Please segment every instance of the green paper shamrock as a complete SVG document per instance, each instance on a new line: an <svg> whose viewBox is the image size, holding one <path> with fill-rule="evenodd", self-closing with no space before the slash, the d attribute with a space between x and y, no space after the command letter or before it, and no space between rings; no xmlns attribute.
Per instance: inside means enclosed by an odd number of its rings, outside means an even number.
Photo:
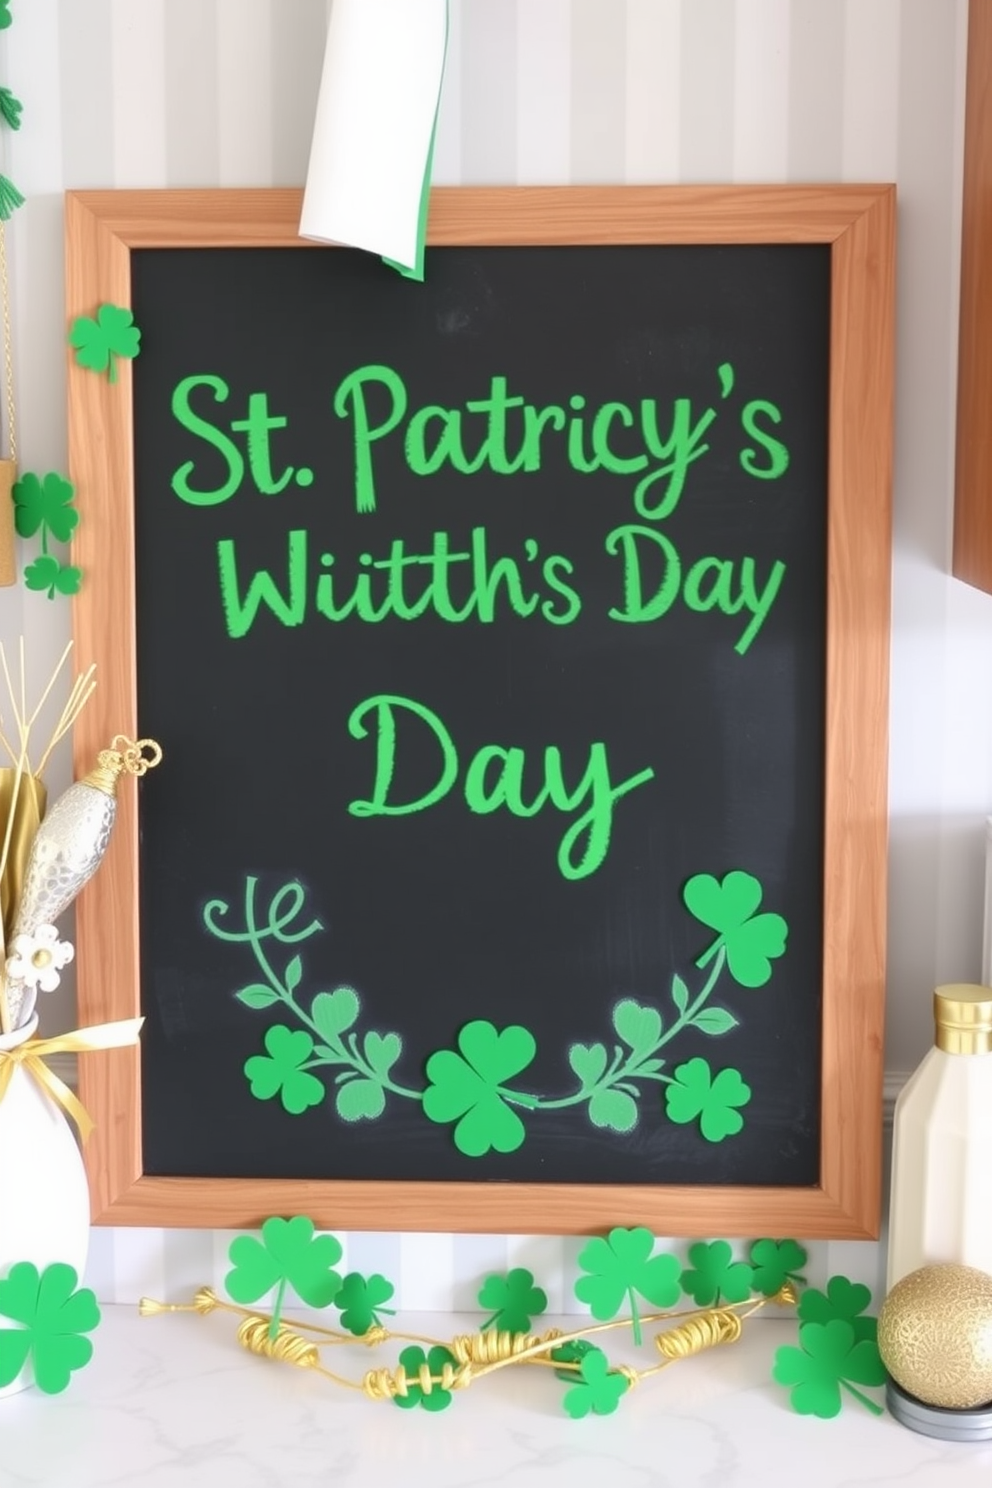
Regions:
<svg viewBox="0 0 992 1488"><path fill-rule="evenodd" d="M845 1389L876 1415L882 1415L882 1408L853 1385L882 1386L886 1380L886 1371L881 1361L876 1343L868 1340L857 1341L852 1325L838 1318L824 1324L809 1322L801 1325L799 1331L800 1346L782 1346L776 1351L773 1375L776 1382L791 1387L791 1404L798 1413L814 1415L826 1419L836 1416L842 1407L841 1388Z"/></svg>
<svg viewBox="0 0 992 1488"><path fill-rule="evenodd" d="M35 1265L26 1261L13 1264L6 1279L0 1282L0 1318L8 1318L20 1326L10 1329L0 1326L0 1388L12 1383L30 1359L38 1389L51 1395L67 1388L72 1372L85 1366L92 1357L93 1347L91 1341L78 1335L92 1331L101 1319L93 1291L77 1287L78 1276L73 1267L62 1263L51 1264L40 1273Z"/></svg>
<svg viewBox="0 0 992 1488"><path fill-rule="evenodd" d="M751 1246L750 1257L753 1273L753 1288L769 1298L777 1294L788 1280L804 1284L805 1278L798 1273L807 1261L807 1251L793 1239L776 1240L764 1238L755 1241Z"/></svg>
<svg viewBox="0 0 992 1488"><path fill-rule="evenodd" d="M418 1375L425 1364L431 1376L440 1376L445 1365L456 1365L457 1361L449 1350L440 1345L431 1347L426 1354L421 1347L415 1345L406 1348L399 1354L399 1362L408 1377ZM428 1389L417 1383L409 1383L405 1395L394 1395L394 1404L403 1409L411 1409L420 1406L426 1411L439 1412L451 1404L451 1391L433 1382Z"/></svg>
<svg viewBox="0 0 992 1488"><path fill-rule="evenodd" d="M269 1332L272 1337L277 1333L287 1285L291 1286L301 1300L311 1307L324 1308L334 1301L342 1285L341 1277L332 1268L342 1255L342 1248L334 1235L316 1235L312 1221L303 1215L291 1218L271 1217L261 1226L261 1239L246 1235L235 1238L229 1249L229 1258L234 1267L225 1277L225 1286L232 1300L243 1305L252 1304L274 1287L278 1288Z"/></svg>
<svg viewBox="0 0 992 1488"><path fill-rule="evenodd" d="M482 1331L494 1326L501 1330L514 1333L530 1333L532 1316L541 1314L547 1309L547 1295L535 1282L533 1274L526 1268L513 1268L504 1276L493 1274L487 1276L478 1294L478 1304L485 1310L495 1309L492 1314L482 1325Z"/></svg>
<svg viewBox="0 0 992 1488"><path fill-rule="evenodd" d="M376 1272L366 1278L359 1273L352 1272L346 1275L334 1299L335 1305L341 1312L341 1326L358 1337L365 1335L372 1326L380 1324L379 1312L393 1316L395 1310L382 1305L393 1297L395 1288L387 1279Z"/></svg>
<svg viewBox="0 0 992 1488"><path fill-rule="evenodd" d="M640 1295L657 1308L669 1308L679 1300L681 1266L676 1256L665 1253L652 1257L656 1237L645 1227L629 1229L618 1227L611 1230L607 1238L597 1237L589 1240L578 1255L578 1266L588 1274L575 1281L575 1297L589 1305L592 1315L600 1321L608 1321L616 1316L626 1297L631 1309L634 1339L639 1346L642 1340L636 1296Z"/></svg>
<svg viewBox="0 0 992 1488"><path fill-rule="evenodd" d="M41 592L47 590L49 599L53 599L57 593L67 596L78 593L82 578L81 568L71 565L63 565L52 555L42 554L24 569L25 586L30 590Z"/></svg>
<svg viewBox="0 0 992 1488"><path fill-rule="evenodd" d="M9 89L0 86L0 116L10 129L16 131L20 128L23 105Z"/></svg>
<svg viewBox="0 0 992 1488"><path fill-rule="evenodd" d="M697 960L697 966L704 966L721 947L725 947L730 973L741 986L752 988L764 985L771 977L770 960L784 954L788 926L780 915L771 913L755 914L762 900L762 887L758 880L746 872L735 870L727 874L721 882L710 874L700 874L688 879L683 892L684 902L692 914L705 925L719 932L718 937Z"/></svg>
<svg viewBox="0 0 992 1488"><path fill-rule="evenodd" d="M688 1253L693 1269L682 1270L681 1287L701 1307L708 1307L723 1302L733 1303L742 1302L750 1296L752 1288L752 1267L745 1262L733 1262L732 1246L725 1239L712 1242L698 1242L690 1246Z"/></svg>
<svg viewBox="0 0 992 1488"><path fill-rule="evenodd" d="M612 1414L616 1409L621 1397L629 1387L629 1381L624 1375L610 1371L608 1360L600 1349L592 1348L582 1358L579 1371L582 1381L566 1391L563 1402L566 1412L574 1419L579 1419L591 1413L602 1415Z"/></svg>
<svg viewBox="0 0 992 1488"><path fill-rule="evenodd" d="M835 1320L844 1321L852 1327L856 1340L874 1342L877 1337L877 1318L861 1316L871 1302L871 1291L866 1285L853 1282L841 1275L829 1277L825 1293L814 1288L804 1291L798 1303L797 1314L802 1323L826 1324Z"/></svg>
<svg viewBox="0 0 992 1488"><path fill-rule="evenodd" d="M742 1130L743 1119L735 1108L747 1104L751 1097L751 1089L741 1078L739 1071L731 1066L722 1070L714 1077L708 1062L698 1056L675 1068L673 1081L664 1089L668 1118L678 1124L686 1124L699 1117L702 1136L709 1142L715 1143Z"/></svg>
<svg viewBox="0 0 992 1488"><path fill-rule="evenodd" d="M10 12L10 8L11 0L0 0L0 30L5 30L12 24L13 18Z"/></svg>
<svg viewBox="0 0 992 1488"><path fill-rule="evenodd" d="M99 306L96 318L81 316L74 321L69 334L69 342L76 350L76 359L79 366L99 372L107 370L110 383L116 382L116 357L133 359L140 350L140 331L133 323L132 310L110 304Z"/></svg>
<svg viewBox="0 0 992 1488"><path fill-rule="evenodd" d="M468 1023L458 1035L459 1054L447 1049L432 1054L425 1065L429 1084L423 1096L423 1110L430 1120L441 1125L455 1120L454 1143L466 1156L479 1157L491 1150L506 1154L520 1148L525 1138L525 1127L507 1100L533 1107L535 1097L504 1089L504 1082L521 1073L532 1062L536 1052L535 1039L527 1029L514 1024L499 1031L488 1021L478 1020Z"/></svg>
<svg viewBox="0 0 992 1488"><path fill-rule="evenodd" d="M577 1338L567 1341L551 1351L550 1357L555 1363L579 1365L588 1353L596 1351L596 1347L589 1339ZM574 1382L578 1376L578 1370L571 1368L562 1368L555 1370L556 1377L570 1384Z"/></svg>
<svg viewBox="0 0 992 1488"><path fill-rule="evenodd" d="M245 1062L244 1071L250 1082L251 1094L260 1100L270 1099L279 1094L284 1108L289 1114L298 1115L321 1102L327 1092L322 1082L301 1068L313 1053L314 1041L308 1033L277 1024L267 1031L264 1041L269 1056L254 1055Z"/></svg>
<svg viewBox="0 0 992 1488"><path fill-rule="evenodd" d="M79 521L79 514L71 505L74 498L74 489L71 483L56 472L50 472L41 478L36 474L29 472L20 477L14 484L12 493L15 507L15 527L19 536L30 539L44 526L60 543L69 541Z"/></svg>

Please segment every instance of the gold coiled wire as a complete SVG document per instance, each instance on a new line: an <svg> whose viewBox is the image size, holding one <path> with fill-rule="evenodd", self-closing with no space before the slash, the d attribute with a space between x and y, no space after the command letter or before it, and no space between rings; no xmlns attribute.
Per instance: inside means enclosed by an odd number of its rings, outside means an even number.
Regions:
<svg viewBox="0 0 992 1488"><path fill-rule="evenodd" d="M270 1319L258 1316L249 1316L242 1321L237 1330L238 1342L249 1352L268 1359L310 1369L321 1367L318 1347L284 1325L279 1326L274 1337L270 1334Z"/></svg>
<svg viewBox="0 0 992 1488"><path fill-rule="evenodd" d="M676 1362L700 1353L709 1348L736 1341L742 1334L742 1321L738 1313L720 1307L688 1319L677 1327L658 1334L655 1339L656 1347L668 1363Z"/></svg>

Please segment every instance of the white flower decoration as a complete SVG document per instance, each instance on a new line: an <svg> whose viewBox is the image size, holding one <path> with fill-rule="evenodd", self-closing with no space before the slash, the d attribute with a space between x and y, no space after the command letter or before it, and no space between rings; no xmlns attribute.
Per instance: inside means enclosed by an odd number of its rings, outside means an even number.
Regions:
<svg viewBox="0 0 992 1488"><path fill-rule="evenodd" d="M61 970L73 959L74 949L70 942L60 940L56 926L41 923L32 933L23 933L14 938L10 946L11 953L6 962L6 974L9 981L45 992L54 991L59 986Z"/></svg>

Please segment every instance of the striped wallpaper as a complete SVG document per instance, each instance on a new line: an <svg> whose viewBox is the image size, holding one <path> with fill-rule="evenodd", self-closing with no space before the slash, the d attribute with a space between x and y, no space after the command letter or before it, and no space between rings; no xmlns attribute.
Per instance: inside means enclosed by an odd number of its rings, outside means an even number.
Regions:
<svg viewBox="0 0 992 1488"><path fill-rule="evenodd" d="M949 579L966 0L454 0L434 178L443 183L897 181L900 205L896 532L893 620L889 1068L892 1079L917 1062L929 1040L929 991L937 981L979 978L982 927L984 819L992 803L992 690L974 684L992 676L992 600ZM23 129L3 140L4 167L29 198L10 231L22 463L37 470L65 466L61 195L64 188L303 184L328 6L320 0L14 0L15 25L0 35L0 76L25 102ZM568 1305L576 1242L522 1237L352 1235L346 1263L396 1277L404 1308L468 1306L478 1275L507 1263L531 1265L547 1283L555 1306ZM205 1232L107 1229L95 1231L90 1278L104 1300L130 1299L145 1291L171 1295L222 1275L229 1236ZM57 655L69 630L66 610L18 589L0 592L0 638L24 636L39 673ZM813 1246L813 1276L840 1269L876 1281L877 1246ZM46 1012L51 1029L70 1026L69 998ZM70 768L64 756L49 782L60 789Z"/></svg>

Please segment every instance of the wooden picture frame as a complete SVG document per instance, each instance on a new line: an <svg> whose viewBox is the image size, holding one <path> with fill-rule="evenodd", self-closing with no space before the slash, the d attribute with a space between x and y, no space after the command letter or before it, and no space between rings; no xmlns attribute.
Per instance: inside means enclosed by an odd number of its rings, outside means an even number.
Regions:
<svg viewBox="0 0 992 1488"><path fill-rule="evenodd" d="M992 594L992 435L989 407L992 396L992 342L987 331L992 315L992 236L988 208L992 179L992 9L982 0L971 0L968 22L957 409L955 491L952 570L954 576Z"/></svg>
<svg viewBox="0 0 992 1488"><path fill-rule="evenodd" d="M432 194L429 242L440 245L675 243L829 244L831 252L822 1091L820 1183L808 1188L506 1184L227 1179L144 1176L142 1169L140 1055L136 1048L81 1056L80 1092L97 1125L86 1149L94 1220L102 1224L253 1227L270 1214L307 1213L320 1225L340 1228L585 1233L614 1225L645 1224L664 1234L793 1234L804 1237L861 1238L877 1235L880 1210L887 820L887 741L894 326L894 187L854 185L820 187L446 188ZM69 367L70 469L83 514L72 556L86 577L73 609L77 655L99 664L99 692L76 729L76 770L85 771L113 733L137 729L131 366L121 361L116 385L74 364ZM68 323L103 303L130 304L131 250L143 248L309 246L297 238L301 194L294 190L73 192L66 197ZM80 1024L89 1025L139 1013L139 868L135 791L121 791L118 825L100 875L78 902Z"/></svg>

